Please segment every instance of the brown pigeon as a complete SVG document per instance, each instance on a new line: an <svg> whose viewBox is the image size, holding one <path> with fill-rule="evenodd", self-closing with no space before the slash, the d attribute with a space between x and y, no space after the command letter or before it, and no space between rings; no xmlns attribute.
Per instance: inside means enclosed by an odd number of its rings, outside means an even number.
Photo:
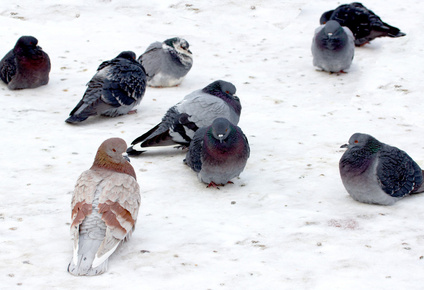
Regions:
<svg viewBox="0 0 424 290"><path fill-rule="evenodd" d="M71 234L74 240L73 257L68 267L68 273L79 276L90 276L102 274L108 269L108 259L122 242L128 239L134 229L140 204L140 191L135 172L132 166L123 155L127 147L126 142L119 138L110 138L103 142L98 150L91 168L81 174L77 181L72 198L72 209Z"/></svg>

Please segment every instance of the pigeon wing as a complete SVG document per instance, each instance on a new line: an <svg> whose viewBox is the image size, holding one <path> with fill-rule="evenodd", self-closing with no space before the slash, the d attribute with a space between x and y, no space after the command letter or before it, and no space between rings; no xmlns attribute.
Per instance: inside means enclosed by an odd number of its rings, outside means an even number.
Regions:
<svg viewBox="0 0 424 290"><path fill-rule="evenodd" d="M103 102L113 107L128 106L132 105L135 103L139 103L144 94L146 86L146 76L143 67L138 62L125 59L115 59L111 61L111 65L105 68L105 77L103 81L103 86L101 98Z"/></svg>
<svg viewBox="0 0 424 290"><path fill-rule="evenodd" d="M97 187L100 183L102 181L102 177L91 170L87 170L81 174L76 183L72 199L71 206L72 210L71 217L71 235L73 236L74 244L74 255L75 265L77 259L78 249L79 227L86 217L92 213L92 205Z"/></svg>
<svg viewBox="0 0 424 290"><path fill-rule="evenodd" d="M198 128L203 127L211 125L214 120L219 117L223 117L227 119L234 124L237 124L239 119L236 113L230 109L230 106L226 102L219 98L211 95L202 93L202 94L194 96L188 99L183 100L178 107L179 112L185 113L189 116L188 120L194 123Z"/></svg>
<svg viewBox="0 0 424 290"><path fill-rule="evenodd" d="M395 147L386 145L384 149L379 152L379 162L377 166L377 178L384 192L394 197L401 197L410 194L420 187L423 182L423 176L420 168L407 153Z"/></svg>
<svg viewBox="0 0 424 290"><path fill-rule="evenodd" d="M200 172L202 168L202 156L204 137L206 133L207 129L207 127L203 127L196 131L196 132L191 142L185 159L185 163L196 172Z"/></svg>
<svg viewBox="0 0 424 290"><path fill-rule="evenodd" d="M142 65L145 69L148 74L148 78L150 79L154 77L159 71L161 66L161 62L163 55L162 47L162 43L158 42L151 43L144 53L140 56L138 60Z"/></svg>
<svg viewBox="0 0 424 290"><path fill-rule="evenodd" d="M15 55L13 51L14 50L10 50L0 62L0 78L7 84L10 82L16 73L16 66Z"/></svg>
<svg viewBox="0 0 424 290"><path fill-rule="evenodd" d="M99 198L99 212L102 216L102 220L106 223L106 235L96 254L95 258L93 262L93 268L104 262L116 249L120 243L120 242L129 237L135 225L140 204L140 189L136 180L131 175L120 173L113 173L105 183Z"/></svg>

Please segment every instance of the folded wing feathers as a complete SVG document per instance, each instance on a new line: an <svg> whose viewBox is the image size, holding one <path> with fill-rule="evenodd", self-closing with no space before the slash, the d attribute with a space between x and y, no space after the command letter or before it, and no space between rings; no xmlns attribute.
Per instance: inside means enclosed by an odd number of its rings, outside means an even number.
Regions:
<svg viewBox="0 0 424 290"><path fill-rule="evenodd" d="M107 227L105 237L98 249L92 264L92 268L95 268L102 264L116 249L119 245L121 241L128 237L131 233L134 227L138 213L140 202L139 186L136 180L130 175L121 173L113 173L107 176L102 175L89 170L82 173L77 182L72 200L72 218L71 233L74 238L74 251L73 260L76 265L78 261L79 235L79 226L86 217L92 213L92 205L96 190L101 190L99 201L98 210Z"/></svg>
<svg viewBox="0 0 424 290"><path fill-rule="evenodd" d="M135 225L138 213L140 202L139 186L136 180L127 174L115 173L105 185L99 198L99 212L102 216L102 220L106 223L107 227L106 231L106 235L96 254L95 260L93 262L93 268L99 265L104 261L115 251L120 242L130 235Z"/></svg>

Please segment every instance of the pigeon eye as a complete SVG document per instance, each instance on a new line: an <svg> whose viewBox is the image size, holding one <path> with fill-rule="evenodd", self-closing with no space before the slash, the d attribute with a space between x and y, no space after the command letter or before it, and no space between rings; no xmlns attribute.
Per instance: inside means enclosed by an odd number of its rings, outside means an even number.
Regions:
<svg viewBox="0 0 424 290"><path fill-rule="evenodd" d="M227 90L226 93L229 94L231 93Z"/></svg>
<svg viewBox="0 0 424 290"><path fill-rule="evenodd" d="M115 152L116 152L116 149L113 148L112 151Z"/></svg>
<svg viewBox="0 0 424 290"><path fill-rule="evenodd" d="M354 143L358 143L360 141L356 140L355 139Z"/></svg>

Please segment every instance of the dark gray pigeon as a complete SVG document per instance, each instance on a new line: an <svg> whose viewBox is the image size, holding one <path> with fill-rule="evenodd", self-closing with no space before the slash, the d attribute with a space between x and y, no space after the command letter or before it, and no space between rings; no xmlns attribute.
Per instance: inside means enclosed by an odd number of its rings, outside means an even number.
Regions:
<svg viewBox="0 0 424 290"><path fill-rule="evenodd" d="M142 64L146 71L147 75L147 85L154 87L170 87L179 85L187 74L191 68L193 63L192 54L189 48L189 43L184 39L177 37L168 39L163 42L155 42L150 45L143 54L139 57L138 61Z"/></svg>
<svg viewBox="0 0 424 290"><path fill-rule="evenodd" d="M311 48L313 57L313 65L325 71L332 72L343 72L350 67L354 56L354 51L355 47L353 33L346 27L342 27L337 21L331 20L324 25L322 25L315 30L315 35L314 35Z"/></svg>
<svg viewBox="0 0 424 290"><path fill-rule="evenodd" d="M87 85L88 87L82 98L75 108L71 111L70 117L65 121L69 123L76 123L84 121L90 116L99 115L113 117L129 113L134 107L140 103L144 95L146 87L146 75L142 66L137 62L135 53L131 51L123 51L115 58L111 60L103 62L98 68L96 73Z"/></svg>
<svg viewBox="0 0 424 290"><path fill-rule="evenodd" d="M402 32L397 28L385 23L372 11L368 9L359 2L352 2L354 3L341 5L334 10L331 10L323 13L320 19L320 24L324 24L330 20L336 20L343 26L348 27L352 32L355 38L355 46L361 46L369 42L378 37L391 37L393 38L405 36L406 34Z"/></svg>
<svg viewBox="0 0 424 290"><path fill-rule="evenodd" d="M168 110L160 123L133 141L127 151L128 155L138 155L142 153L144 148L152 146L166 146L179 144L188 147L197 129L211 124L217 117L224 117L234 124L238 124L241 111L241 104L239 98L235 96L236 88L233 84L222 80L217 80L202 89L194 91L188 95L181 101Z"/></svg>
<svg viewBox="0 0 424 290"><path fill-rule="evenodd" d="M366 134L356 133L351 136L348 144L342 145L341 148L347 148L340 161L339 166L341 178L346 189L352 198L360 202L367 203L385 205L391 205L400 199L410 194L417 193L424 191L423 185L423 173L421 169L406 152L399 149L380 142L372 136Z"/></svg>
<svg viewBox="0 0 424 290"><path fill-rule="evenodd" d="M250 150L247 138L239 127L233 124L224 118L216 118L211 126L203 127L197 130L191 143L184 162L197 173L199 180L211 186L216 187L220 185L224 185L234 178L239 176L244 169L250 154Z"/></svg>
<svg viewBox="0 0 424 290"><path fill-rule="evenodd" d="M49 74L51 67L49 56L43 51L41 47L37 45L38 41L34 36L21 36L18 40L14 48L7 53L0 62L0 78L7 84L9 89L13 90L18 89L35 88L47 84L49 80Z"/></svg>

